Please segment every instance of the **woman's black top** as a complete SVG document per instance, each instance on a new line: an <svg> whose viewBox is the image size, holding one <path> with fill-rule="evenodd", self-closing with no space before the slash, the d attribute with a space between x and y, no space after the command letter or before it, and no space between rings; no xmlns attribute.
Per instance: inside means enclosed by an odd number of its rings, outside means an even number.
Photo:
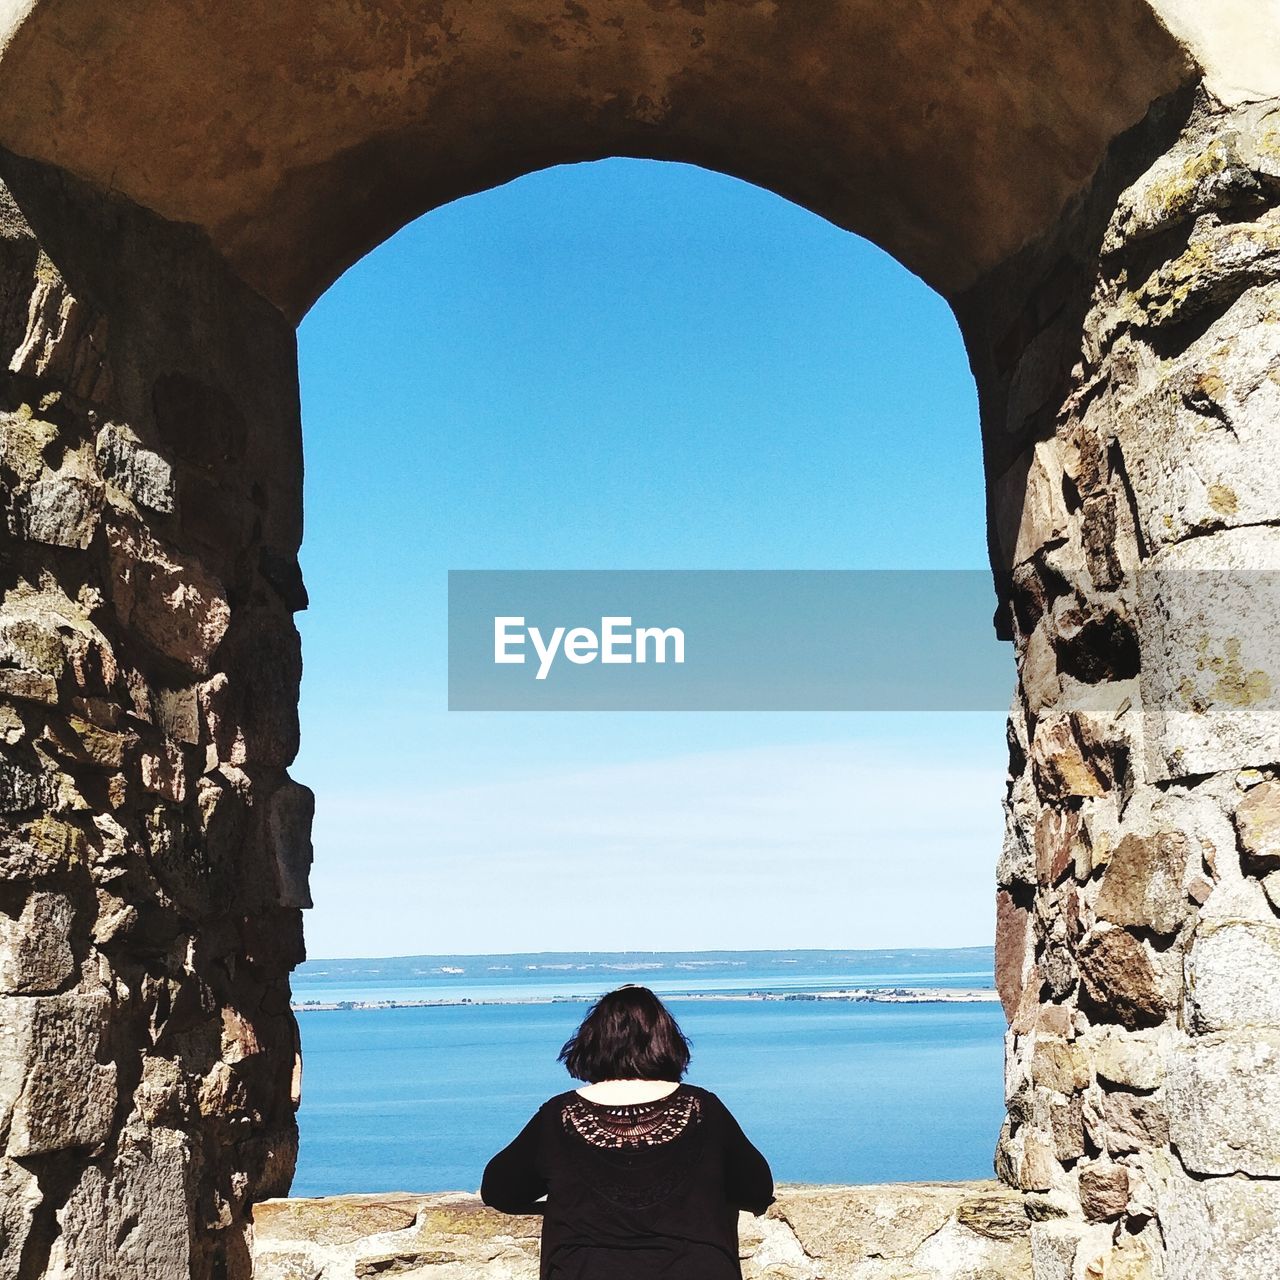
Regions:
<svg viewBox="0 0 1280 1280"><path fill-rule="evenodd" d="M602 1106L571 1090L547 1100L511 1144L492 1158L485 1169L480 1196L488 1206L510 1213L543 1213L539 1280L741 1280L737 1233L738 1209L762 1214L774 1198L770 1167L715 1093L684 1083L656 1102Z"/></svg>

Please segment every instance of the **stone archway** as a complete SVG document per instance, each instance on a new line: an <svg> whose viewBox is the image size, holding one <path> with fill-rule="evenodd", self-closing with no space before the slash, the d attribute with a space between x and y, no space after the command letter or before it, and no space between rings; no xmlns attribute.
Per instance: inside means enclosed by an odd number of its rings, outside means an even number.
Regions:
<svg viewBox="0 0 1280 1280"><path fill-rule="evenodd" d="M1037 1276L1271 1276L1280 1253L1280 748L1273 624L1238 605L1235 572L1280 568L1280 483L1273 423L1280 399L1280 25L1239 3L1203 17L1185 0L1088 0L1063 16L1029 0L920 3L907 21L874 0L783 7L766 0L591 0L584 5L357 2L113 7L90 0L38 0L6 10L0 58L0 349L3 356L4 604L0 619L0 1024L0 1277L245 1276L251 1204L287 1188L294 1156L295 1031L287 975L300 956L312 796L286 773L296 749L301 454L292 323L346 265L410 218L449 199L551 163L620 153L692 161L765 185L878 242L949 297L960 319L980 391L1000 629L1018 646L1019 684L1010 718L1009 832L999 866L998 980L1011 1022L999 1174L1027 1193Z"/></svg>

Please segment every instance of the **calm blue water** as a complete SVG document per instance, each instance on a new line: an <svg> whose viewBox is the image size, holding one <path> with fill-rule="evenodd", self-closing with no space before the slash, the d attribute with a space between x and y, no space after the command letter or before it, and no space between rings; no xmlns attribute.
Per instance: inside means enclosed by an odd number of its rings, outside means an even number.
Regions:
<svg viewBox="0 0 1280 1280"><path fill-rule="evenodd" d="M293 976L296 1002L531 999L538 998L592 998L624 982L644 983L663 996L694 992L786 992L830 990L850 986L993 987L993 956L991 946L953 949L741 951L697 952L547 952L498 955L424 956L306 961Z"/></svg>
<svg viewBox="0 0 1280 1280"><path fill-rule="evenodd" d="M718 1092L769 1159L780 1181L855 1182L988 1177L1002 1110L1002 1013L999 1004L918 1005L686 1000L666 1000L694 1045L689 1080ZM546 1097L575 1085L554 1058L589 1006L584 1002L301 1013L305 1098L299 1116L302 1138L294 1195L395 1190L475 1190L486 1159L511 1138ZM369 974L366 985L343 979L344 998L368 999L378 979ZM332 999L301 980L295 984L298 999ZM990 986L990 969L979 979L951 980L944 985ZM895 976L906 985L924 985L920 971Z"/></svg>

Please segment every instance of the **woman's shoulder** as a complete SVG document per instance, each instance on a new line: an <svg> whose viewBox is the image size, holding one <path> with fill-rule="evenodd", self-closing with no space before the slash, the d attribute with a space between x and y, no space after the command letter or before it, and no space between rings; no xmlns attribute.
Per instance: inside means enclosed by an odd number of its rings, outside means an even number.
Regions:
<svg viewBox="0 0 1280 1280"><path fill-rule="evenodd" d="M697 1104L700 1113L704 1119L717 1119L730 1115L729 1109L719 1095L710 1089L690 1083L686 1083L681 1087L685 1093L692 1096Z"/></svg>
<svg viewBox="0 0 1280 1280"><path fill-rule="evenodd" d="M725 1101L715 1091L694 1085L685 1085L686 1089L695 1096L699 1104L699 1109L705 1117L727 1122L732 1126L737 1123L734 1113Z"/></svg>
<svg viewBox="0 0 1280 1280"><path fill-rule="evenodd" d="M716 1093L702 1086L686 1082L681 1087L698 1097L702 1101L716 1106L723 1107L724 1103Z"/></svg>
<svg viewBox="0 0 1280 1280"><path fill-rule="evenodd" d="M559 1112L567 1104L580 1097L574 1089L569 1089L548 1097L540 1106L539 1112Z"/></svg>

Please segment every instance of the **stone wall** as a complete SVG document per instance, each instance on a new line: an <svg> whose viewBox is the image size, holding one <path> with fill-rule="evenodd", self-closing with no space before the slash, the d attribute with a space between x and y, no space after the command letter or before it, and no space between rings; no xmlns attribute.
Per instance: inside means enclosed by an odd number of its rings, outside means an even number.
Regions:
<svg viewBox="0 0 1280 1280"><path fill-rule="evenodd" d="M287 1190L297 1145L292 1099L297 1040L286 974L301 955L312 797L285 772L297 747L298 638L290 614L304 603L295 555L300 539L300 441L293 332L277 313L238 282L198 235L6 155L0 159L0 574L0 1280L45 1276L151 1280L248 1275L247 1210L251 1201Z"/></svg>
<svg viewBox="0 0 1280 1280"><path fill-rule="evenodd" d="M1280 1274L1280 611L1273 582L1280 545L1280 109L1264 101L1226 108L1203 91L1176 92L1112 146L1095 178L1050 229L956 301L981 399L1001 628L1017 647L1020 680L1009 722L1008 832L998 871L998 980L1009 1018L1006 1121L995 1160L1000 1177L1024 1194L1036 1280L1248 1280ZM248 1276L252 1204L287 1190L296 1147L297 1043L286 975L301 956L312 797L286 773L296 751L301 453L291 326L233 273L200 233L31 163L0 153L0 570L0 1280ZM787 1218L794 1240L813 1262L813 1230Z"/></svg>
<svg viewBox="0 0 1280 1280"><path fill-rule="evenodd" d="M1030 1225L1020 1196L993 1183L930 1183L856 1187L779 1187L777 1201L762 1217L740 1214L739 1242L745 1280L1030 1280ZM509 1217L485 1208L473 1194L418 1195L396 1194L271 1201L255 1210L256 1280L356 1280L389 1275L436 1280L537 1280L540 1217Z"/></svg>
<svg viewBox="0 0 1280 1280"><path fill-rule="evenodd" d="M996 1154L999 1175L1057 1213L1032 1227L1036 1280L1094 1277L1261 1280L1280 1274L1280 670L1280 208L1280 102L1225 109L1203 94L1169 100L1114 150L1098 179L1046 241L1033 246L962 305L981 393L991 481L992 545L1005 596L1001 617L1017 648L1021 684L1009 718L1008 832L998 871L998 982L1009 1019L1006 1076L1007 1117Z"/></svg>

